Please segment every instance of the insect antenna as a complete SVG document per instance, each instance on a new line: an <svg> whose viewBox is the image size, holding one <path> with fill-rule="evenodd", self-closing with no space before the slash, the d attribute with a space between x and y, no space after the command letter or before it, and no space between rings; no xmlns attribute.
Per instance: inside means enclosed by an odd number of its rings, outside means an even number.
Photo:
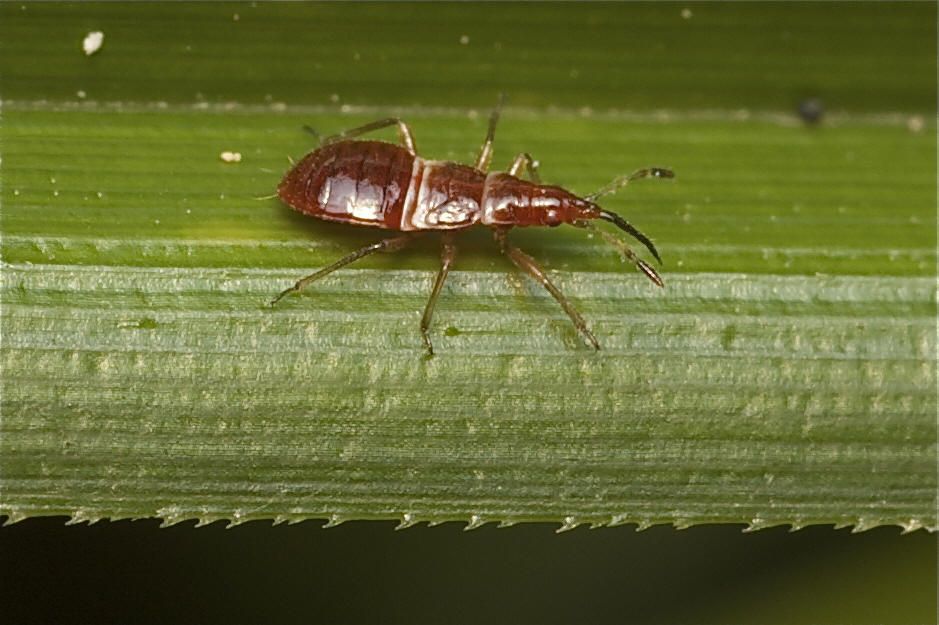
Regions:
<svg viewBox="0 0 939 625"><path fill-rule="evenodd" d="M626 176L621 176L616 178L608 184L597 191L588 195L584 199L593 202L600 197L614 193L633 180L646 177L665 178L673 178L674 174L671 169L656 167L649 167L640 169ZM599 217L614 224L640 241L652 254L661 265L662 261L653 244L646 236L620 216L605 210L601 210ZM658 284L661 281L651 277Z"/></svg>
<svg viewBox="0 0 939 625"><path fill-rule="evenodd" d="M600 218L615 224L618 227L631 235L642 243L647 248L661 265L662 261L654 245L649 238L617 214L601 209L599 215Z"/></svg>
<svg viewBox="0 0 939 625"><path fill-rule="evenodd" d="M586 228L597 233L609 244L617 249L629 260L635 263L638 269L657 285L664 288L664 283L662 279L653 267L638 257L625 242L608 232L585 220L574 221L575 226Z"/></svg>
<svg viewBox="0 0 939 625"><path fill-rule="evenodd" d="M665 178L674 178L674 174L671 169L654 167L640 169L628 175L618 177L597 191L584 197L591 202L603 196L611 194L623 187L633 180L646 177Z"/></svg>

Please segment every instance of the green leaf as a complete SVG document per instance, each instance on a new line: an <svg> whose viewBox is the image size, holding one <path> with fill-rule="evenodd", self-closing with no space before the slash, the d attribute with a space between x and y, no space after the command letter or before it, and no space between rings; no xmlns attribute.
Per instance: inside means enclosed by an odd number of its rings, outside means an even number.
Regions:
<svg viewBox="0 0 939 625"><path fill-rule="evenodd" d="M0 425L0 512L12 519L64 513L76 520L155 516L167 521L353 519L487 522L556 521L563 530L579 525L745 522L751 526L826 524L936 529L935 7L931 5L695 5L685 19L678 5L32 4L0 4L2 107L2 421ZM640 180L603 202L654 238L663 258L664 291L653 286L600 240L572 228L517 230L512 241L539 260L587 320L604 349L594 354L542 287L514 273L483 228L460 236L457 265L440 298L431 332L438 356L425 358L417 326L439 261L433 236L398 254L367 258L268 308L265 302L296 279L388 233L319 222L292 212L270 196L287 167L312 147L303 123L328 134L394 114L409 121L423 156L466 162L474 158L499 90L510 98L497 134L495 168L525 150L540 161L543 178L586 195L620 174L651 164L673 167L676 181ZM816 127L799 121L795 104L811 95L830 108ZM79 44L90 29L106 33L101 51L85 57ZM222 151L240 152L241 163L223 163Z"/></svg>

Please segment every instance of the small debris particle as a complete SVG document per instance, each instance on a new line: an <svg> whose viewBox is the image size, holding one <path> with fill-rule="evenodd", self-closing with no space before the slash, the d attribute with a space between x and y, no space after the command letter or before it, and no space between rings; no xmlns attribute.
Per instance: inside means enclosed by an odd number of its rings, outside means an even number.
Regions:
<svg viewBox="0 0 939 625"><path fill-rule="evenodd" d="M242 155L240 152L226 151L222 151L219 156L220 160L227 163L238 163L242 161Z"/></svg>
<svg viewBox="0 0 939 625"><path fill-rule="evenodd" d="M82 44L82 48L87 57L94 54L100 50L103 44L104 37L104 33L100 31L91 31L84 37Z"/></svg>
<svg viewBox="0 0 939 625"><path fill-rule="evenodd" d="M914 115L907 120L907 128L912 132L917 134L923 131L925 123L923 117L918 115Z"/></svg>
<svg viewBox="0 0 939 625"><path fill-rule="evenodd" d="M468 44L470 40L469 36L465 34L462 34L459 39L459 43L462 45L468 45Z"/></svg>
<svg viewBox="0 0 939 625"><path fill-rule="evenodd" d="M99 191L100 192L96 192L96 196L99 198L101 198L103 197L103 193Z"/></svg>
<svg viewBox="0 0 939 625"><path fill-rule="evenodd" d="M240 16L238 13L234 13L232 17L233 21L238 21L240 20Z"/></svg>
<svg viewBox="0 0 939 625"><path fill-rule="evenodd" d="M139 320L138 327L142 329L155 329L159 326L156 320L151 318L146 317Z"/></svg>
<svg viewBox="0 0 939 625"><path fill-rule="evenodd" d="M331 94L329 98L331 102L335 103L339 103L340 98L339 94L335 93Z"/></svg>
<svg viewBox="0 0 939 625"><path fill-rule="evenodd" d="M812 97L803 99L799 104L798 109L799 116L807 124L817 124L821 120L823 113L823 103L819 98Z"/></svg>
<svg viewBox="0 0 939 625"><path fill-rule="evenodd" d="M83 90L79 90L76 92L76 96L81 99L87 98L86 97L87 93Z"/></svg>
<svg viewBox="0 0 939 625"><path fill-rule="evenodd" d="M686 20L691 18L693 14L691 10L692 9L685 7L687 8L683 8L680 14L682 18Z"/></svg>

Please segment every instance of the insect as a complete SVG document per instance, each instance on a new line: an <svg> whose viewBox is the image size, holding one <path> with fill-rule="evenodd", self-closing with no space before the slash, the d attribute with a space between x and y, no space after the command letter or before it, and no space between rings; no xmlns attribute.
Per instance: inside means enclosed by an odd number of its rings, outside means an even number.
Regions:
<svg viewBox="0 0 939 625"><path fill-rule="evenodd" d="M386 229L403 233L364 247L302 279L276 296L269 304L273 306L286 295L297 292L330 273L372 253L399 251L418 237L432 231L441 232L441 264L419 326L428 355L435 353L428 332L436 302L457 255L455 233L478 224L490 227L499 249L519 268L545 287L569 316L575 327L597 351L601 348L581 314L570 303L533 258L510 243L507 234L515 226L556 226L564 224L593 229L636 265L656 286L665 286L655 269L636 255L625 242L590 223L597 218L610 222L640 241L661 264L661 260L651 240L623 218L596 205L595 200L641 177L673 178L672 170L658 167L645 168L618 178L596 193L580 197L560 187L541 183L537 162L528 153L517 154L507 172L487 173L492 155L495 132L504 98L500 99L489 120L487 135L473 166L425 159L418 155L410 126L398 118L382 119L321 140L321 145L289 169L276 190L283 203L304 214L329 221ZM353 140L361 135L390 126L397 126L401 145L377 141ZM518 177L524 167L530 180Z"/></svg>

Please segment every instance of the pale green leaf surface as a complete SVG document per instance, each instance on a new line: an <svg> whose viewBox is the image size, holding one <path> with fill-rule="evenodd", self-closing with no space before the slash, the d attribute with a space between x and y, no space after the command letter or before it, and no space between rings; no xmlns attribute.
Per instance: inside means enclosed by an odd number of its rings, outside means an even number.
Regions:
<svg viewBox="0 0 939 625"><path fill-rule="evenodd" d="M355 18L358 5L86 5L3 5L2 11L2 392L0 512L13 518L60 513L79 519L156 516L166 519L399 519L403 522L554 520L562 525L744 522L755 528L786 522L936 528L936 435L935 62L919 23L930 5L904 5L875 27L868 4L834 15L829 7L763 5L789 23L795 44L761 48L759 30L777 32L748 6L696 5L693 20L680 20L677 5L652 6L468 5L464 22L450 26L455 5L364 5L384 13L383 27ZM653 237L663 256L666 289L658 290L608 248L572 229L517 231L512 239L546 265L559 286L587 317L604 350L589 350L549 295L511 270L483 230L460 237L461 256L438 305L432 332L438 356L424 359L417 325L438 261L432 238L398 254L364 260L270 309L264 303L299 276L383 235L304 218L268 198L288 163L312 147L304 122L330 133L394 113L407 118L426 157L471 161L498 90L510 93L497 141L497 168L523 149L541 160L543 177L584 194L641 165L668 165L679 173L675 182L641 181L605 202ZM807 128L783 110L807 83L781 60L794 55L822 77L837 108L819 128ZM511 25L535 16L542 36L575 24L571 56ZM894 42L909 52L904 71L917 78L898 83L891 59L871 52ZM844 25L870 28L867 45L827 46ZM105 48L86 59L77 44L92 27L106 30ZM728 39L751 54L736 74L720 63ZM846 59L868 59L864 73L830 74ZM414 38L410 20L417 11L436 28ZM149 27L141 32L128 11L149 13ZM223 149L242 152L241 164L221 163ZM320 37L300 36L314 14ZM38 30L50 35L37 58ZM770 67L775 81L753 81Z"/></svg>

